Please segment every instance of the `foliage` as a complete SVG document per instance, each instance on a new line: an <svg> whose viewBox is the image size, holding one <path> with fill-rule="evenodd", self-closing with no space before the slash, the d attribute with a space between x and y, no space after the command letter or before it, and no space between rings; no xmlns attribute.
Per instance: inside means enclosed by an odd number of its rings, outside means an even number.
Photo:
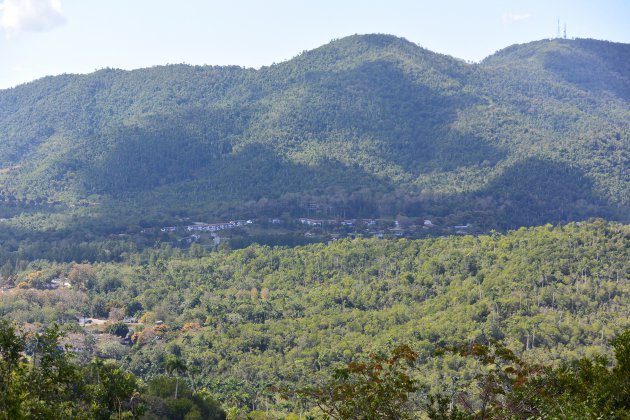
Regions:
<svg viewBox="0 0 630 420"><path fill-rule="evenodd" d="M18 418L21 414L20 405L22 396L20 394L21 383L17 382L24 373L24 367L21 361L21 354L24 350L25 346L25 340L23 336L18 334L16 330L5 320L0 320L0 412L3 418Z"/></svg>
<svg viewBox="0 0 630 420"><path fill-rule="evenodd" d="M30 334L22 333L6 320L0 318L0 370L3 374L0 396L0 417L8 419L36 418L41 419L58 418L97 419L122 418L123 415L129 418L136 417L142 412L136 379L132 374L123 372L111 365L102 363L93 363L84 367L75 364L70 354L59 347L60 332L57 326L51 326L41 333ZM29 355L30 361L22 358L25 353Z"/></svg>
<svg viewBox="0 0 630 420"><path fill-rule="evenodd" d="M477 374L477 389L466 391L454 389L450 398L446 393L428 394L420 410L408 403L411 396L421 394L410 374L410 365L405 370L399 363L401 359L413 364L419 356L406 345L400 345L393 350L390 359L372 354L368 363L352 362L345 367L335 369L327 383L319 387L300 390L296 394L315 403L328 418L344 419L403 418L417 418L421 410L429 419L442 420L501 418L523 419L538 418L627 418L630 413L630 369L628 365L630 344L630 330L626 330L612 341L617 364L610 368L608 359L600 355L569 360L556 367L539 365L524 360L500 343L495 342L485 345L474 343L459 348L455 347L450 351L478 360L487 368ZM445 353L440 350L433 357L442 358Z"/></svg>
<svg viewBox="0 0 630 420"><path fill-rule="evenodd" d="M174 398L175 389L179 387L175 379L165 376L159 376L152 379L148 382L146 395L143 397L146 402L146 411L143 418L152 419L190 419L201 418L211 420L226 420L226 414L221 407L208 393L203 391L197 392L192 392L188 386L181 384L180 395Z"/></svg>
<svg viewBox="0 0 630 420"><path fill-rule="evenodd" d="M407 374L406 369L416 361L419 355L406 345L401 345L393 349L388 357L376 354L370 354L367 362L352 362L343 367L336 368L333 372L331 380L318 388L309 388L297 391L297 395L304 397L312 401L329 417L335 419L360 419L395 418L399 419L410 418L409 395L417 390L414 380Z"/></svg>
<svg viewBox="0 0 630 420"><path fill-rule="evenodd" d="M511 406L524 408L522 415L531 414L542 417L556 417L627 418L630 414L630 367L627 362L630 355L630 330L626 330L612 341L616 362L613 368L609 368L609 361L606 357L598 356L590 358L586 357L564 363L560 367L548 370L538 377L529 378L526 382L516 384Z"/></svg>
<svg viewBox="0 0 630 420"><path fill-rule="evenodd" d="M150 382L146 390L132 373L124 370L112 362L95 359L84 365L75 363L71 353L60 347L62 334L58 326L53 325L40 333L25 333L18 330L15 325L4 319L0 319L0 419L50 419L65 418L88 419L157 418L180 419L187 418L225 419L225 414L218 403L205 391L193 392L184 384L179 400L177 394L178 383L173 384L171 378L158 378ZM165 387L169 388L166 394L161 390ZM175 388L175 398L171 397Z"/></svg>
<svg viewBox="0 0 630 420"><path fill-rule="evenodd" d="M490 368L490 372L478 374L478 393L474 395L461 391L449 409L439 412L432 407L434 402L438 401L442 407L446 407L447 396L441 394L432 396L428 412L430 418L456 418L455 413L463 418L623 418L630 416L630 366L626 364L630 347L630 330L626 330L612 340L616 363L611 369L607 357L598 355L565 361L556 367L533 364L524 360L499 343L494 343L489 346L475 344L471 347L462 349L461 354L477 358Z"/></svg>
<svg viewBox="0 0 630 420"><path fill-rule="evenodd" d="M599 217L627 221L630 183L626 169L629 157L628 105L630 85L625 66L630 55L628 45L594 40L548 40L510 47L475 65L425 50L405 40L384 34L346 37L279 64L257 70L228 67L172 65L132 71L106 69L91 74L50 77L0 92L0 211L19 232L61 230L118 233L130 225L161 226L183 217L226 220L242 217L276 217L285 212L300 218L309 202L329 204L334 215L369 217L402 215L448 219L453 225L473 223L485 229L502 229ZM82 243L82 252L91 255L99 252Z"/></svg>
<svg viewBox="0 0 630 420"><path fill-rule="evenodd" d="M76 313L106 317L112 308L123 308L142 323L132 326L133 346L122 346L120 361L125 369L147 380L167 373L165 363L172 358L181 359L187 368L174 378L170 397L174 397L176 383L195 390L208 389L224 406L255 410L300 411L298 401L282 399L267 386L306 388L328 376L336 366L360 361L357 356L366 352L380 354L405 342L421 355L416 382L421 389L439 393L445 377L460 376L457 386L477 388L478 368L467 358L455 353L441 359L425 358L439 347L468 342L502 341L506 346L541 364L599 353L611 355L611 339L629 326L626 314L630 300L629 226L597 220L588 222L523 229L503 234L410 240L353 239L293 248L252 245L244 250L209 252L199 258L165 246L127 254L124 261L92 264L86 289L37 290L12 288L0 295L0 311L20 323L51 323L64 318L73 324ZM48 271L64 279L76 265L38 260L25 265L17 274ZM117 288L101 287L114 277L120 282Z"/></svg>
<svg viewBox="0 0 630 420"><path fill-rule="evenodd" d="M6 418L138 416L145 405L154 418L225 416L215 398L235 413L304 412L303 401L284 398L268 386L307 388L336 372L324 407L356 414L353 399L377 410L366 398L371 394L400 408L412 388L429 394L425 409L434 417L459 418L468 415L519 415L510 404L537 407L530 415L624 414L624 394L606 387L606 381L618 383L627 361L624 339L610 340L629 326L629 227L600 219L567 223L595 216L628 222L629 106L628 45L592 40L548 40L510 47L474 65L425 50L405 40L384 34L342 38L284 63L258 69L178 65L131 71L105 69L89 75L49 77L0 93L0 315L24 326L25 333L5 323L0 327L0 406ZM472 225L484 235L405 240L353 239L288 248L267 245L308 243L314 241L288 229L277 237L255 233L234 238L233 245L246 248L232 252L224 241L212 251L195 242L186 252L158 227L202 221L302 217L312 212L318 217L394 217L403 225L428 218L443 226ZM413 371L380 359L360 360L360 353L381 354L405 342L420 354ZM125 324L78 326L78 317L121 319L123 313L141 320L128 331ZM60 334L54 322L73 332L80 365L58 347ZM111 341L95 345L91 328L132 337L132 345ZM455 352L433 359L426 354L465 341L478 357ZM533 385L539 384L564 405L561 413ZM119 360L121 364L89 362L96 353ZM613 344L618 366L610 370L605 360ZM487 351L474 344L494 340L505 345ZM135 377L149 381L147 395ZM154 229L154 235L139 235L141 228ZM569 361L560 367L546 367L550 362Z"/></svg>
<svg viewBox="0 0 630 420"><path fill-rule="evenodd" d="M108 327L108 333L114 335L121 337L125 337L128 333L129 331L129 327L124 322L120 321L119 321L112 324Z"/></svg>

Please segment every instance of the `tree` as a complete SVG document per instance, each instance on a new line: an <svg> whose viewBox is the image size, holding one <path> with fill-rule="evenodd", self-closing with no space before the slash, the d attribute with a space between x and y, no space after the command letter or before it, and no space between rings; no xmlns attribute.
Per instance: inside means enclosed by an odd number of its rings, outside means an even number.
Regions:
<svg viewBox="0 0 630 420"><path fill-rule="evenodd" d="M130 373L124 371L114 364L103 362L99 359L94 359L84 370L90 384L88 390L92 396L94 402L93 407L93 416L98 419L123 418L122 413L129 413L135 416L143 413L143 408L140 404L140 395L136 378Z"/></svg>
<svg viewBox="0 0 630 420"><path fill-rule="evenodd" d="M175 399L177 399L178 395L179 375L186 372L187 368L183 360L180 358L173 356L169 356L165 362L165 368L170 375L174 374L176 380L175 395Z"/></svg>
<svg viewBox="0 0 630 420"><path fill-rule="evenodd" d="M372 419L383 418L400 419L411 418L411 408L409 402L409 394L414 392L418 389L416 384L406 371L416 360L419 355L406 345L400 345L394 349L388 357L376 354L370 354L368 362L352 362L343 367L335 369L331 379L321 387L309 388L297 391L297 395L305 398L315 404L328 416L334 419Z"/></svg>
<svg viewBox="0 0 630 420"><path fill-rule="evenodd" d="M474 396L461 392L456 401L461 406L449 411L444 409L446 398L439 394L432 397L428 411L429 418L436 419L456 418L449 415L470 416L477 418L630 418L630 330L626 330L612 341L616 362L613 368L609 368L610 362L607 357L597 356L570 360L556 367L538 365L527 362L499 343L493 343L488 346L476 344L467 348L456 350L461 355L473 357L491 368L490 372L478 376L478 391Z"/></svg>
<svg viewBox="0 0 630 420"><path fill-rule="evenodd" d="M600 356L580 358L563 364L557 368L547 368L542 374L528 378L523 384L516 383L513 392L508 401L525 406L535 407L533 411L546 418L560 417L621 418L630 418L630 330L626 330L612 341L616 363L612 369L608 367L610 363L607 357Z"/></svg>
<svg viewBox="0 0 630 420"><path fill-rule="evenodd" d="M161 375L151 379L147 383L146 393L142 398L146 407L145 418L158 419L190 419L201 418L211 420L225 420L226 414L223 410L218 402L212 398L208 392L204 390L198 392L194 392L184 383L182 383L179 392L180 394L176 400L173 396L173 392L176 385L176 380L170 377Z"/></svg>
<svg viewBox="0 0 630 420"><path fill-rule="evenodd" d="M50 418L97 419L124 418L135 418L142 412L136 379L132 374L123 371L114 365L96 362L84 367L74 363L72 355L60 347L59 342L62 335L58 327L54 324L41 332L27 336L5 320L0 320L0 419ZM23 354L31 355L30 362L23 358Z"/></svg>
<svg viewBox="0 0 630 420"><path fill-rule="evenodd" d="M111 324L108 328L108 333L114 335L121 337L125 337L128 333L129 329L128 325L121 321Z"/></svg>
<svg viewBox="0 0 630 420"><path fill-rule="evenodd" d="M33 362L27 372L25 378L28 382L27 388L29 393L27 398L23 402L23 408L26 415L35 418L48 418L81 417L85 409L85 405L89 403L90 395L84 392L85 386L80 369L72 360L72 355L64 350L59 344L62 334L57 324L53 324L40 333L36 333L31 338L35 345L33 349Z"/></svg>
<svg viewBox="0 0 630 420"><path fill-rule="evenodd" d="M21 388L22 384L18 381L23 374L24 366L21 360L21 354L25 348L25 340L23 335L19 334L14 325L1 318L0 323L0 413L7 418L17 418L19 412Z"/></svg>

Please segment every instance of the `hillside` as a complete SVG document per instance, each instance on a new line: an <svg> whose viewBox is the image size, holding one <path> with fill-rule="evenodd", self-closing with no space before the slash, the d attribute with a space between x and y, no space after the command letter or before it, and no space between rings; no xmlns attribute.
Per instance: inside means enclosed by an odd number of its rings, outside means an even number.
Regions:
<svg viewBox="0 0 630 420"><path fill-rule="evenodd" d="M425 239L416 241L361 239L291 248L249 247L240 251L208 253L192 247L188 253L168 247L127 254L124 263L61 264L40 260L33 261L13 275L17 287L0 294L0 313L21 323L46 325L57 320L71 320L68 329L75 333L79 356L88 359L94 354L118 360L125 368L146 379L164 373L164 361L173 356L183 359L189 370L184 381L194 389L206 389L222 401L224 407L274 408L280 411L297 410L298 403L284 400L268 386L310 386L341 364L358 360L370 351L386 351L404 342L420 353L417 373L423 395L458 376L460 391L476 382L477 367L464 357L431 358L436 348L497 340L532 362L555 362L597 353L610 354L610 340L630 326L630 226L598 221L554 227L550 225L493 235ZM120 343L97 333L98 343L88 346L89 333L108 331L106 323L126 316L132 342ZM80 326L71 321L85 316L98 318L93 324ZM67 282L72 286L47 290L52 281Z"/></svg>
<svg viewBox="0 0 630 420"><path fill-rule="evenodd" d="M37 229L62 228L82 223L112 232L130 224L154 225L185 217L208 220L260 216L275 217L284 212L303 217L306 202L327 203L335 213L357 217L406 216L444 218L453 224L472 223L483 229L501 229L599 216L627 222L630 211L630 176L627 168L630 157L630 93L629 45L591 40L547 40L509 47L474 65L424 49L403 39L385 35L356 35L335 41L282 63L257 70L234 67L171 65L131 71L104 69L91 74L49 77L0 92L0 217L9 218L20 215L54 219L55 223L36 223ZM19 229L33 229L22 222L14 222Z"/></svg>

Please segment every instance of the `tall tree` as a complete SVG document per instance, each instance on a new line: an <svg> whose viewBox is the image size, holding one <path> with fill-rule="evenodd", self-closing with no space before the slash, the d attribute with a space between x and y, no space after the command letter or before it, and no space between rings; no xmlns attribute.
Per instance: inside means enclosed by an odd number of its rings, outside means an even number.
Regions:
<svg viewBox="0 0 630 420"><path fill-rule="evenodd" d="M187 367L183 359L173 356L169 356L165 362L165 368L168 373L175 376L176 381L175 394L175 399L179 398L178 397L179 377L183 373L187 371Z"/></svg>

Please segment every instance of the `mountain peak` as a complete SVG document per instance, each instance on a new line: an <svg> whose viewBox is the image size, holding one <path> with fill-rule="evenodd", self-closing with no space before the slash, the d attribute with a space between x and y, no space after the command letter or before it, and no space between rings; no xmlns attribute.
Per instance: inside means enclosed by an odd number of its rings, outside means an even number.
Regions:
<svg viewBox="0 0 630 420"><path fill-rule="evenodd" d="M617 43L592 39L546 39L523 44L513 45L497 52L481 62L482 66L489 67L526 70L530 76L537 74L541 77L552 77L552 80L567 83L584 91L599 92L606 92L626 101L630 100L630 44Z"/></svg>
<svg viewBox="0 0 630 420"><path fill-rule="evenodd" d="M383 61L403 63L407 66L438 67L440 73L451 67L458 71L463 62L450 56L439 54L426 49L403 38L392 35L380 34L357 34L331 40L329 43L314 49L303 52L289 61L278 64L284 70L296 67L302 69L306 68L310 71L339 71L352 69L370 62Z"/></svg>
<svg viewBox="0 0 630 420"><path fill-rule="evenodd" d="M334 44L344 44L348 45L355 44L361 44L372 47L381 48L386 48L394 46L417 46L405 38L388 34L373 33L369 34L356 34L333 40L327 45Z"/></svg>
<svg viewBox="0 0 630 420"><path fill-rule="evenodd" d="M485 64L491 64L506 61L514 61L516 62L533 58L544 59L547 54L564 53L584 54L593 56L616 55L620 55L624 56L630 54L630 44L618 43L602 40L577 38L573 39L554 38L552 39L544 39L521 44L515 44L502 49L487 57L481 62ZM606 54L607 51L613 51L613 54Z"/></svg>

